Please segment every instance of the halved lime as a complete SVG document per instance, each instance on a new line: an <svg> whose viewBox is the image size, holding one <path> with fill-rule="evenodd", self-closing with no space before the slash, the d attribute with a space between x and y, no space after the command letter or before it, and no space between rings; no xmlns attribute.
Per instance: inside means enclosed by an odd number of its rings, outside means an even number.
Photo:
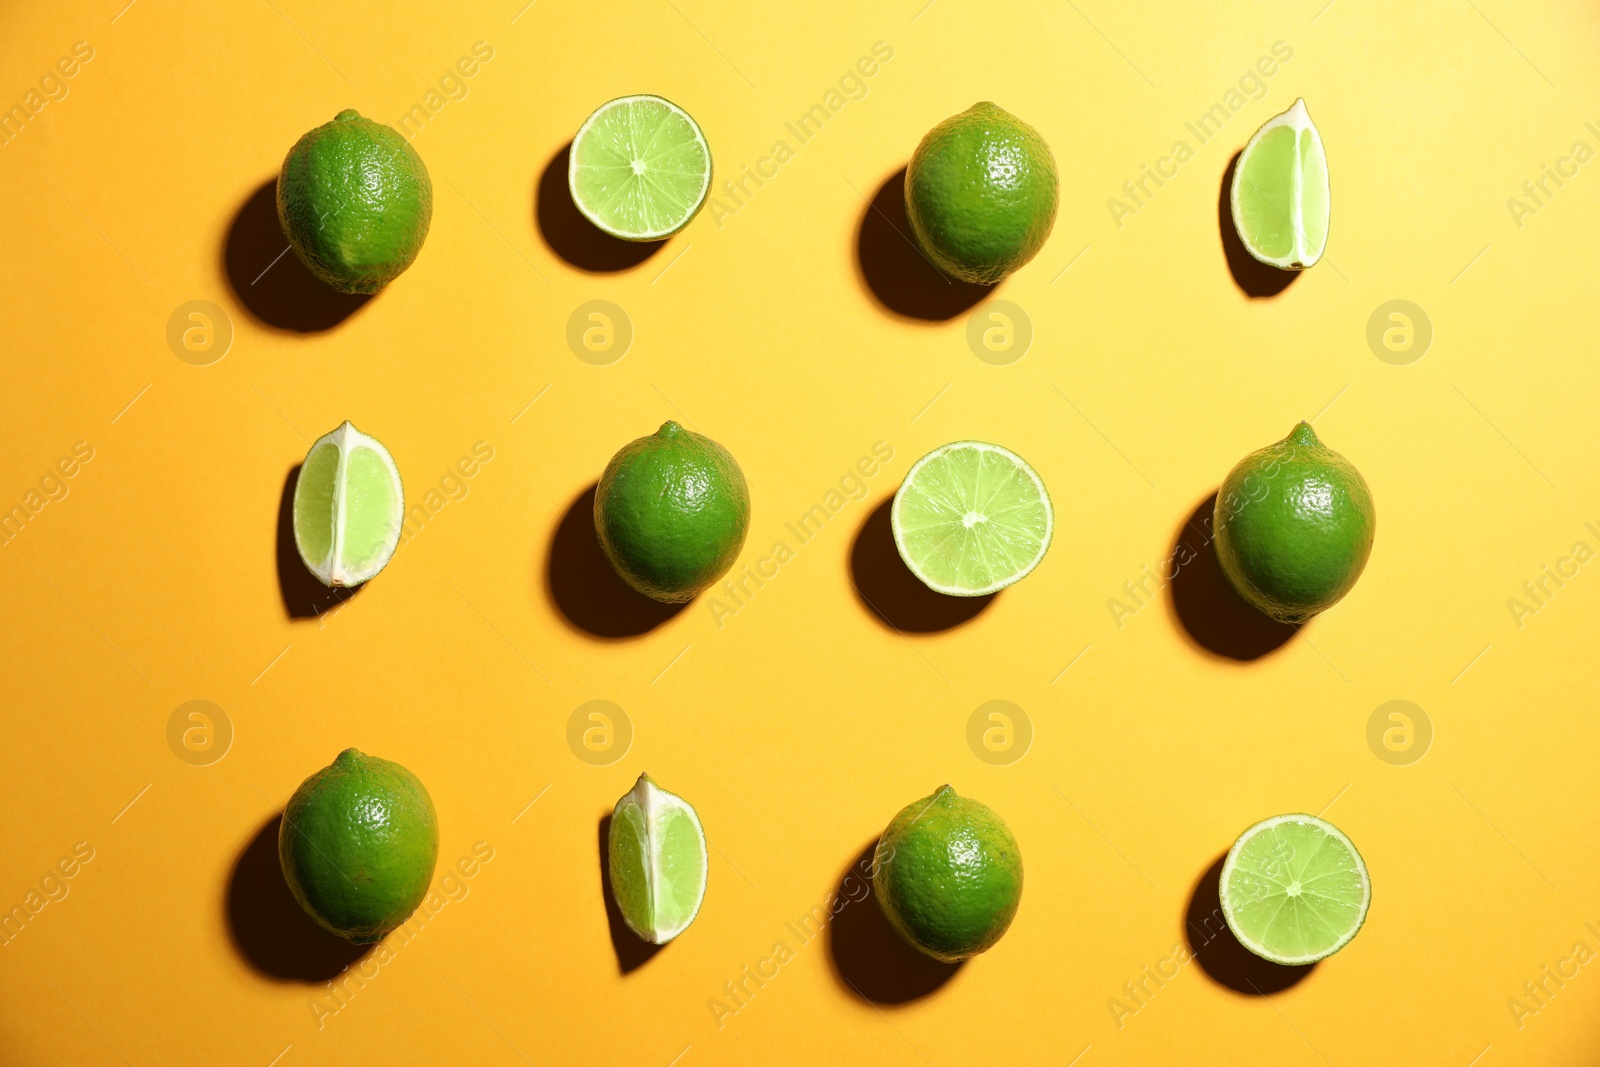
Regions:
<svg viewBox="0 0 1600 1067"><path fill-rule="evenodd" d="M1309 814L1280 815L1253 825L1243 833L1228 852L1220 877L1220 900L1226 922L1242 945L1257 955L1282 965L1304 965L1329 956L1349 942L1363 925L1371 899L1367 867L1351 841L1331 823Z"/></svg>
<svg viewBox="0 0 1600 1067"><path fill-rule="evenodd" d="M611 890L627 925L644 940L662 945L681 934L696 917L705 893L708 863L706 841L696 812L683 798L661 789L647 774L641 774L634 787L619 800L613 812L608 844Z"/></svg>
<svg viewBox="0 0 1600 1067"><path fill-rule="evenodd" d="M666 237L685 227L704 203L711 183L712 161L708 145L697 123L681 108L657 95L634 95L611 100L592 113L574 137L570 152L569 189L579 211L605 233L629 241L653 241Z"/></svg>
<svg viewBox="0 0 1600 1067"><path fill-rule="evenodd" d="M347 422L314 442L301 467L293 498L292 517L296 546L307 568L323 583L332 587L357 585L375 576L387 564L397 545L404 518L403 488L396 465L384 445Z"/></svg>
<svg viewBox="0 0 1600 1067"><path fill-rule="evenodd" d="M1325 250L1330 220L1330 192L1326 155L1320 134L1307 112L1303 99L1297 99L1291 108L1266 122L1252 137L1239 156L1230 192L1232 219L1242 243L1254 258L1281 269L1296 270L1314 266Z"/></svg>
<svg viewBox="0 0 1600 1067"><path fill-rule="evenodd" d="M972 440L946 444L919 459L898 489L891 508L891 526L896 546L907 567L932 590L954 596L984 596L1014 583L1035 569L1049 547L1053 530L1053 512L1045 485L1026 461L1003 447Z"/></svg>

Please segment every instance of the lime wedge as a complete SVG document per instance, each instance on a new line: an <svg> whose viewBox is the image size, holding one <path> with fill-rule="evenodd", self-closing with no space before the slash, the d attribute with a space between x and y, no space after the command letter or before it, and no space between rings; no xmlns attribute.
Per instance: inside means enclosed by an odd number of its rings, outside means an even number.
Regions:
<svg viewBox="0 0 1600 1067"><path fill-rule="evenodd" d="M907 567L932 590L954 596L984 596L1014 583L1035 569L1049 547L1053 529L1053 512L1045 486L1031 467L1019 456L1000 446L974 441L948 443L923 457L909 471L895 496L891 511L891 526L896 546Z"/></svg>
<svg viewBox="0 0 1600 1067"><path fill-rule="evenodd" d="M705 201L711 183L712 163L709 148L700 128L684 110L657 95L636 95L610 100L590 115L574 137L570 154L569 187L577 209L601 230L617 238L632 241L654 241L668 236L685 227Z"/></svg>
<svg viewBox="0 0 1600 1067"><path fill-rule="evenodd" d="M1370 885L1366 865L1350 840L1331 823L1311 815L1291 814L1270 818L1246 829L1228 852L1220 877L1220 899L1226 922L1239 941L1252 952L1277 964L1304 965L1329 956L1349 942L1363 925L1370 901Z"/></svg>
<svg viewBox="0 0 1600 1067"><path fill-rule="evenodd" d="M1303 99L1297 99L1291 108L1266 122L1252 137L1239 156L1230 192L1232 218L1241 241L1254 258L1281 269L1296 270L1314 266L1325 250L1330 218L1330 193L1326 155L1320 134L1308 114Z"/></svg>
<svg viewBox="0 0 1600 1067"><path fill-rule="evenodd" d="M611 889L627 925L644 940L662 945L680 935L696 917L705 893L708 861L705 837L694 809L683 799L660 788L647 774L642 774L633 788L619 800L613 812L608 844Z"/></svg>
<svg viewBox="0 0 1600 1067"><path fill-rule="evenodd" d="M396 465L384 445L347 422L317 440L306 455L295 487L292 516L296 544L305 566L323 583L332 587L357 585L375 576L389 561L397 545L404 518L403 488Z"/></svg>

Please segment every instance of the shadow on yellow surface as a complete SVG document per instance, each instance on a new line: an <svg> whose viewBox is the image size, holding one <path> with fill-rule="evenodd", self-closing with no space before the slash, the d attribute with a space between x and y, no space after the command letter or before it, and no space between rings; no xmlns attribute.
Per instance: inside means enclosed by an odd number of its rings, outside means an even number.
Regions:
<svg viewBox="0 0 1600 1067"><path fill-rule="evenodd" d="M1316 964L1293 967L1276 964L1253 954L1236 939L1227 925L1221 909L1219 890L1221 872L1226 856L1225 851L1201 876L1192 893L1186 914L1185 933L1191 952L1205 974L1219 984L1240 993L1259 996L1283 991L1305 979L1315 968Z"/></svg>
<svg viewBox="0 0 1600 1067"><path fill-rule="evenodd" d="M1248 252L1239 237L1232 219L1231 198L1231 186L1242 150L1235 153L1223 175L1218 204L1219 235L1229 270L1236 285L1251 298L1260 299L1270 298L1282 292L1300 276L1301 271L1285 271L1259 261Z"/></svg>
<svg viewBox="0 0 1600 1067"><path fill-rule="evenodd" d="M599 229L580 213L572 199L568 179L571 145L570 140L549 162L540 177L535 194L535 212L539 230L546 244L553 252L570 265L589 272L600 273L623 271L637 266L658 252L667 241L633 242L613 237Z"/></svg>
<svg viewBox="0 0 1600 1067"><path fill-rule="evenodd" d="M1168 583L1169 605L1180 628L1193 645L1217 657L1241 661L1256 660L1281 647L1298 632L1299 626L1280 623L1262 614L1239 597L1222 573L1215 549L1211 523L1217 497L1214 492L1194 509L1176 533L1167 566L1174 572Z"/></svg>
<svg viewBox="0 0 1600 1067"><path fill-rule="evenodd" d="M290 619L316 618L355 596L364 586L336 589L326 586L307 569L299 554L293 528L293 500L301 465L297 463L287 474L281 496L276 537L276 563L279 588L285 610Z"/></svg>
<svg viewBox="0 0 1600 1067"><path fill-rule="evenodd" d="M237 858L227 889L226 916L234 947L255 972L273 979L314 983L329 981L376 946L354 945L318 927L295 901L283 877L278 854L278 838L282 815L273 815L255 835Z"/></svg>
<svg viewBox="0 0 1600 1067"><path fill-rule="evenodd" d="M906 943L888 923L863 872L872 871L878 839L873 837L846 868L835 891L835 906L839 908L828 925L828 946L835 975L849 992L874 1004L901 1004L933 994L954 976L965 963L947 964L930 958Z"/></svg>
<svg viewBox="0 0 1600 1067"><path fill-rule="evenodd" d="M228 230L223 247L223 268L234 294L254 318L271 328L302 333L320 332L338 326L372 299L367 295L338 293L314 278L291 250L277 216L274 176L257 188L241 207Z"/></svg>
<svg viewBox="0 0 1600 1067"><path fill-rule="evenodd" d="M873 510L857 532L850 558L852 586L861 602L875 618L896 631L912 633L930 633L944 631L966 623L984 611L999 594L977 597L948 596L931 590L906 567L894 542L890 516L893 498L888 496Z"/></svg>
<svg viewBox="0 0 1600 1067"><path fill-rule="evenodd" d="M900 316L915 320L942 321L957 317L994 293L995 287L954 281L937 270L913 243L905 208L905 186L906 168L902 167L882 183L863 213L858 232L857 263L864 286L883 308Z"/></svg>
<svg viewBox="0 0 1600 1067"><path fill-rule="evenodd" d="M627 925L611 891L609 863L609 836L612 814L608 811L600 819L598 825L598 844L601 891L607 918L611 940L620 973L625 975L644 965L666 946L647 942L636 935Z"/></svg>
<svg viewBox="0 0 1600 1067"><path fill-rule="evenodd" d="M591 484L580 494L564 514L551 538L544 575L546 593L565 621L573 628L592 637L619 639L642 635L680 614L687 604L662 604L635 591L618 576L600 546L593 519L596 484Z"/></svg>

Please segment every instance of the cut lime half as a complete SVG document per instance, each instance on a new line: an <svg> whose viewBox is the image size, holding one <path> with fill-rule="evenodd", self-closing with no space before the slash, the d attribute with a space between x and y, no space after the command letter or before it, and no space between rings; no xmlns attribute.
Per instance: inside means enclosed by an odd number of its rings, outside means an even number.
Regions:
<svg viewBox="0 0 1600 1067"><path fill-rule="evenodd" d="M397 545L404 518L403 488L396 465L384 445L347 422L314 442L301 467L293 496L292 517L296 546L305 565L319 580L330 587L355 586L375 576L389 561Z"/></svg>
<svg viewBox="0 0 1600 1067"><path fill-rule="evenodd" d="M1053 512L1045 485L1022 457L1000 446L974 441L947 444L922 457L910 470L892 501L891 526L896 546L907 567L928 587L945 595L984 596L1015 583L1038 566L1049 546L1053 530Z"/></svg>
<svg viewBox="0 0 1600 1067"><path fill-rule="evenodd" d="M608 854L612 893L627 925L645 941L662 945L680 935L696 917L705 894L708 866L706 841L696 812L683 798L661 789L646 773L616 804L609 831Z"/></svg>
<svg viewBox="0 0 1600 1067"><path fill-rule="evenodd" d="M711 183L712 163L708 145L697 123L680 107L656 95L636 95L610 100L590 115L572 140L569 168L569 188L577 209L601 230L617 238L632 241L654 241L669 236L686 226L704 203Z"/></svg>
<svg viewBox="0 0 1600 1067"><path fill-rule="evenodd" d="M1282 965L1305 965L1331 955L1348 943L1363 925L1370 901L1370 885L1366 865L1349 838L1327 821L1307 814L1287 814L1267 819L1248 828L1231 847L1221 871L1219 893L1226 923L1243 946L1263 958Z"/></svg>
<svg viewBox="0 0 1600 1067"><path fill-rule="evenodd" d="M1301 99L1297 99L1291 108L1267 121L1249 140L1238 159L1230 191L1231 214L1238 234L1248 252L1260 261L1282 269L1297 270L1315 265L1325 250L1330 220L1330 188L1324 144Z"/></svg>

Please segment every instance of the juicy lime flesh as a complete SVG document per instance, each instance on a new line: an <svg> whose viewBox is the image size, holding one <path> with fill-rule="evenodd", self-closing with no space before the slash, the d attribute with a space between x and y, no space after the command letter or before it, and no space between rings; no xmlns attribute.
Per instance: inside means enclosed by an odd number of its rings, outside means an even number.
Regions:
<svg viewBox="0 0 1600 1067"><path fill-rule="evenodd" d="M947 785L933 795L907 806L895 817L879 841L874 891L887 920L906 941L932 957L952 963L991 948L1007 930L1019 906L1023 874L1019 848L1010 830L997 814L980 802L960 797Z"/></svg>
<svg viewBox="0 0 1600 1067"><path fill-rule="evenodd" d="M636 590L662 602L686 602L726 573L737 559L749 526L749 494L744 475L733 457L718 443L669 421L655 434L635 440L617 452L601 476L595 495L595 525L603 549L618 573Z"/></svg>
<svg viewBox="0 0 1600 1067"><path fill-rule="evenodd" d="M1228 475L1218 493L1214 516L1218 560L1225 575L1244 599L1269 616L1285 623L1300 623L1331 606L1349 592L1364 569L1374 540L1375 510L1369 488L1359 472L1342 455L1322 445L1308 424L1301 423L1285 440L1246 456Z"/></svg>
<svg viewBox="0 0 1600 1067"><path fill-rule="evenodd" d="M401 511L395 484L385 459L370 448L358 446L351 450L346 462L345 477L345 499L346 521L341 554L355 572L364 570L389 549L395 520Z"/></svg>
<svg viewBox="0 0 1600 1067"><path fill-rule="evenodd" d="M609 860L612 891L621 911L635 930L652 928L654 924L649 887L649 867L644 814L637 804L614 811L609 840Z"/></svg>
<svg viewBox="0 0 1600 1067"><path fill-rule="evenodd" d="M659 98L642 97L609 103L593 116L572 145L570 185L573 198L584 214L609 234L630 239L654 239L671 234L686 225L698 210L710 186L711 160L702 134L689 117Z"/></svg>
<svg viewBox="0 0 1600 1067"><path fill-rule="evenodd" d="M1240 177L1242 183L1239 200L1241 230L1250 235L1252 245L1259 252L1271 258L1289 258L1295 254L1294 209L1297 139L1295 129L1280 125L1265 133L1241 164Z"/></svg>
<svg viewBox="0 0 1600 1067"><path fill-rule="evenodd" d="M1229 857L1221 887L1227 922L1240 941L1258 954L1278 962L1309 962L1331 954L1350 940L1364 921L1369 894L1365 864L1349 843L1320 820L1305 816L1285 819L1246 834Z"/></svg>
<svg viewBox="0 0 1600 1067"><path fill-rule="evenodd" d="M319 442L309 453L301 468L296 485L293 506L294 531L299 549L308 562L326 567L331 559L334 540L334 512L335 490L339 461L339 448L331 442Z"/></svg>
<svg viewBox="0 0 1600 1067"><path fill-rule="evenodd" d="M644 775L638 784L620 800L613 813L608 844L608 856L612 893L628 926L646 940L661 944L678 935L695 917L704 895L707 876L707 855L700 827L685 801L661 790Z"/></svg>
<svg viewBox="0 0 1600 1067"><path fill-rule="evenodd" d="M286 807L279 833L279 856L285 879L296 899L312 918L328 930L357 943L375 942L407 919L426 896L438 854L438 825L432 801L422 783L403 766L349 749L300 785Z"/></svg>
<svg viewBox="0 0 1600 1067"><path fill-rule="evenodd" d="M1329 187L1325 154L1319 150L1313 130L1304 130L1299 133L1298 143L1303 177L1301 212L1303 223L1305 247L1313 255L1319 255L1325 244L1330 216Z"/></svg>
<svg viewBox="0 0 1600 1067"><path fill-rule="evenodd" d="M906 171L907 218L920 249L939 270L960 281L993 285L1035 256L1051 231L1057 210L1058 178L1052 153L1036 130L992 103L983 102L937 125L919 144Z"/></svg>
<svg viewBox="0 0 1600 1067"><path fill-rule="evenodd" d="M1001 450L974 446L957 446L927 461L911 474L897 495L893 512L897 544L909 567L928 585L945 592L979 594L1007 585L1031 571L1047 546L1053 521L1048 497L1020 460Z"/></svg>
<svg viewBox="0 0 1600 1067"><path fill-rule="evenodd" d="M658 827L658 878L656 883L655 920L661 928L677 928L686 924L698 908L706 877L706 855L700 843L699 830L687 815L675 809L670 809L662 813Z"/></svg>
<svg viewBox="0 0 1600 1067"><path fill-rule="evenodd" d="M432 189L427 169L413 147L396 131L347 109L333 120L306 134L289 150L276 185L279 220L297 256L315 276L336 290L351 293L375 293L414 262L431 223Z"/></svg>

